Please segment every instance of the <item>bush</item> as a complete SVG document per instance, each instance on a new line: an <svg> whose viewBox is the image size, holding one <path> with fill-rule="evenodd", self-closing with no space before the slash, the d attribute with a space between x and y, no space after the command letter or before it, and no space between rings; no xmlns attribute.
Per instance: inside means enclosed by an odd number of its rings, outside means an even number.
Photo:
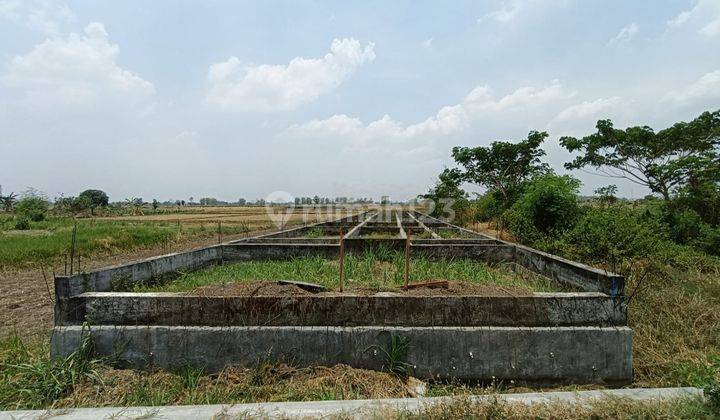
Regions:
<svg viewBox="0 0 720 420"><path fill-rule="evenodd" d="M30 229L30 221L25 217L19 217L21 218L17 218L15 222L14 227L16 230L26 230Z"/></svg>
<svg viewBox="0 0 720 420"><path fill-rule="evenodd" d="M26 218L32 221L37 222L43 221L49 208L49 204L46 199L40 196L30 196L20 199L15 207L16 214L22 218Z"/></svg>
<svg viewBox="0 0 720 420"><path fill-rule="evenodd" d="M536 178L527 184L525 191L504 216L505 221L511 233L521 241L527 243L532 243L546 236L556 236L573 226L580 212L577 198L580 182L576 179L569 176L559 176L552 174L547 174Z"/></svg>
<svg viewBox="0 0 720 420"><path fill-rule="evenodd" d="M487 222L492 220L501 216L504 210L502 203L493 193L489 192L484 195L479 196L475 203L476 211L476 219L481 222Z"/></svg>

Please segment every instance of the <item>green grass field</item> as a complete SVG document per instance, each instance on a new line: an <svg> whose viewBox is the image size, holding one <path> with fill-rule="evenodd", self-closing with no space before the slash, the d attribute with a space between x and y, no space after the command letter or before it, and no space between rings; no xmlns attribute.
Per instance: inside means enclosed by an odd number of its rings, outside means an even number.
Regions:
<svg viewBox="0 0 720 420"><path fill-rule="evenodd" d="M236 263L212 267L198 271L183 274L169 283L152 287L138 287L134 291L161 291L180 292L194 290L202 286L259 280L293 280L313 282L332 288L337 287L339 279L339 262L318 257L309 257L283 261L257 261ZM468 260L432 261L422 258L412 258L410 265L410 280L414 282L421 281L442 279L471 282L479 284L517 287L532 291L559 291L558 285L550 280L540 277L524 278L504 269L490 267L484 263ZM366 252L361 255L347 255L345 262L346 280L349 286L353 285L379 289L393 287L403 284L404 262L402 253L390 253L390 259L380 258L375 252Z"/></svg>
<svg viewBox="0 0 720 420"><path fill-rule="evenodd" d="M123 221L96 219L53 218L40 222L32 222L30 230L14 230L11 221L0 224L0 268L20 266L41 262L52 262L62 258L70 252L72 234L75 223L77 223L76 252L86 257L99 253L122 251L162 243L179 241L184 238L201 235L213 236L217 234L217 224L211 222L207 224L185 224L166 221L161 222L143 221ZM241 224L224 224L223 234L241 233L247 231L247 227Z"/></svg>

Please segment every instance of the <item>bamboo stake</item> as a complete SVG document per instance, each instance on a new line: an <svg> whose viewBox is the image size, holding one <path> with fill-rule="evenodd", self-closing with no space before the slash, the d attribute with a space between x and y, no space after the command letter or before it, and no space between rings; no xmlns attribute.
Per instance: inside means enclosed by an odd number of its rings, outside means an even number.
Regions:
<svg viewBox="0 0 720 420"><path fill-rule="evenodd" d="M344 289L344 276L345 278L344 263L345 252L344 241L344 233L342 228L340 228L340 245L339 260L340 282L339 287L341 293Z"/></svg>
<svg viewBox="0 0 720 420"><path fill-rule="evenodd" d="M410 244L411 230L408 230L406 234L405 250L404 261L404 282L406 288L409 284L409 264L410 248Z"/></svg>

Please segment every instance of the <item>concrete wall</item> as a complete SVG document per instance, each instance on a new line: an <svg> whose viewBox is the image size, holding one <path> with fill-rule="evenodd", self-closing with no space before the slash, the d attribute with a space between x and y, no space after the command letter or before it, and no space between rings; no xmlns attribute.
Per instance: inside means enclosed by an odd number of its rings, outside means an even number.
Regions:
<svg viewBox="0 0 720 420"><path fill-rule="evenodd" d="M422 379L440 379L444 378L492 380L516 380L545 383L626 383L632 380L632 331L626 327L557 327L551 328L499 327L242 327L97 326L90 328L96 351L101 355L113 356L140 368L155 367L172 368L189 364L204 367L206 372L218 372L228 365L251 367L262 361L286 362L296 366L347 364L354 367L381 370L388 364L383 351L389 350L392 335L409 340L409 349L404 361L412 366L412 374ZM55 327L51 345L52 356L66 356L76 349L80 343L82 326Z"/></svg>
<svg viewBox="0 0 720 420"><path fill-rule="evenodd" d="M222 256L222 246L211 246L185 252L169 254L137 261L131 263L108 267L78 274L73 276L56 276L55 281L55 291L57 299L62 299L89 291L111 291L113 282L121 280L124 282L133 283L147 281L154 277L176 272L180 270L194 270L218 262Z"/></svg>
<svg viewBox="0 0 720 420"><path fill-rule="evenodd" d="M515 262L520 265L532 271L562 283L567 284L588 291L597 291L613 296L623 296L625 281L623 277L616 274L575 262L521 245L515 245Z"/></svg>
<svg viewBox="0 0 720 420"><path fill-rule="evenodd" d="M66 320L65 325L81 325L85 319L91 319L94 325L106 325L263 326L515 326L619 326L627 324L626 308L605 295L597 293L536 293L530 296L513 297L461 296L393 296L383 295L359 296L345 295L341 296L225 297L203 297L174 293L86 293L73 298L74 315Z"/></svg>

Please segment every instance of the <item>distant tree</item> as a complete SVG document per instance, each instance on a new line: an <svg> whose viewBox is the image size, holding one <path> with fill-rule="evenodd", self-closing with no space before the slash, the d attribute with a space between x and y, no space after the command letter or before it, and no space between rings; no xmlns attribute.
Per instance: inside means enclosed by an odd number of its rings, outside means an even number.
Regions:
<svg viewBox="0 0 720 420"><path fill-rule="evenodd" d="M94 215L94 210L99 207L103 207L107 206L109 202L109 198L107 194L101 190L93 189L89 189L79 193L78 198L82 204L86 204L88 208L90 208L92 214Z"/></svg>
<svg viewBox="0 0 720 420"><path fill-rule="evenodd" d="M505 203L510 204L521 191L523 184L534 176L550 172L548 165L541 162L541 157L545 155L545 151L539 147L548 136L546 132L531 131L526 139L517 143L498 141L493 142L489 147L453 147L452 155L456 162L465 169L461 174L462 180L485 187L492 193L497 193Z"/></svg>
<svg viewBox="0 0 720 420"><path fill-rule="evenodd" d="M20 196L23 197L18 201L14 208L15 213L21 218L25 218L37 222L44 220L49 208L49 202L45 195L32 188L30 188Z"/></svg>
<svg viewBox="0 0 720 420"><path fill-rule="evenodd" d="M158 211L157 210L159 206L159 201L157 199L153 199L152 203L152 207L154 211Z"/></svg>
<svg viewBox="0 0 720 420"><path fill-rule="evenodd" d="M455 168L452 169L446 168L439 176L435 185L425 194L420 195L419 198L432 201L433 205L432 209L431 216L436 217L440 217L448 211L447 205L454 206L457 202L467 202L467 193L459 186L463 178L461 172Z"/></svg>
<svg viewBox="0 0 720 420"><path fill-rule="evenodd" d="M609 185L604 187L600 187L594 190L595 195L597 196L600 202L607 203L613 203L617 201L616 195L618 190L617 186L613 184L614 185Z"/></svg>
<svg viewBox="0 0 720 420"><path fill-rule="evenodd" d="M16 194L12 192L8 195L4 196L2 194L2 189L0 185L0 204L5 212L11 212L13 209L13 207L17 200L17 196Z"/></svg>
<svg viewBox="0 0 720 420"><path fill-rule="evenodd" d="M319 204L320 202L320 197L316 195L312 198L314 204Z"/></svg>
<svg viewBox="0 0 720 420"><path fill-rule="evenodd" d="M246 205L247 200L243 198L239 198L237 202L238 204L238 205L242 206Z"/></svg>
<svg viewBox="0 0 720 420"><path fill-rule="evenodd" d="M609 177L626 179L643 186L662 196L664 200L669 201L673 193L687 184L690 177L720 179L719 171L720 163L718 148L720 144L720 110L713 112L706 112L689 123L681 122L658 132L647 126L637 126L624 129L615 129L611 120L601 120L596 123L597 132L579 139L572 137L562 137L559 143L569 151L581 153L574 160L565 164L566 169L579 169L588 166L592 167Z"/></svg>

